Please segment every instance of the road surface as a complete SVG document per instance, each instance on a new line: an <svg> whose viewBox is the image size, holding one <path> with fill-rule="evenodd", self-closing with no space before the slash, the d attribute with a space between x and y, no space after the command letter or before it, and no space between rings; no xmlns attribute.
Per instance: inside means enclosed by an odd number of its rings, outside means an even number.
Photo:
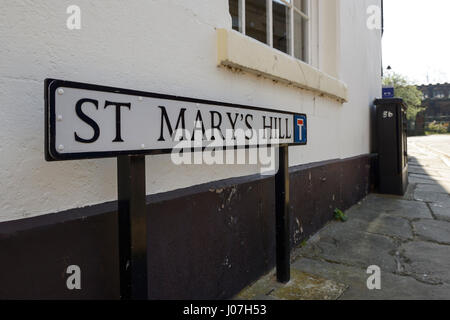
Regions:
<svg viewBox="0 0 450 320"><path fill-rule="evenodd" d="M410 158L410 166L414 168L417 164L421 164L425 167L438 169L438 168L443 170L441 173L448 178L450 178L448 174L450 169L450 134L448 135L437 135L422 137L414 137L408 138L408 151Z"/></svg>

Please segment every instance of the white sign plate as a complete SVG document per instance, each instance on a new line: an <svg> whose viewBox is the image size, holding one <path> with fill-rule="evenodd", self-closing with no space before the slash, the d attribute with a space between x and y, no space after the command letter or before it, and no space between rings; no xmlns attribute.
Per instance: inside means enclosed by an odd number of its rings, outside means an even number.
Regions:
<svg viewBox="0 0 450 320"><path fill-rule="evenodd" d="M239 148L286 144L291 145L305 145L307 141L307 115L247 106L123 89L59 80L48 79L45 81L46 103L46 159L50 161L110 157L121 155L169 153L183 141L183 147L192 142L192 150L201 150L206 147L217 146L223 141L225 145Z"/></svg>

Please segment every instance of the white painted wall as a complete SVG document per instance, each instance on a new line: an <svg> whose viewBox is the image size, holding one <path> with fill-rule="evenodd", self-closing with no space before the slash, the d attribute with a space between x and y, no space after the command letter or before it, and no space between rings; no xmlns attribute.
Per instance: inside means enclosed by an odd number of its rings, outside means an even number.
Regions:
<svg viewBox="0 0 450 320"><path fill-rule="evenodd" d="M291 165L355 156L369 153L369 107L380 92L381 48L379 31L371 31L366 28L366 9L369 4L378 4L380 0L338 0L339 15L338 20L339 43L334 44L341 57L331 56L340 64L335 66L340 78L348 84L350 92L349 102L343 105L326 98L316 97L311 93L249 74L232 72L216 66L216 27L231 28L227 0L144 0L72 1L50 0L33 2L22 0L11 1L1 0L0 19L0 221L12 220L95 204L116 199L116 164L114 159L90 160L48 163L44 161L44 119L43 80L48 77L149 91L295 111L307 113L309 118L309 146L291 148ZM168 155L147 157L147 190L149 194L172 190L215 180L258 173L258 167L238 166L173 166ZM82 12L82 30L68 30L66 26L66 7L72 4L80 5ZM311 52L321 52L320 59L328 59L319 46Z"/></svg>

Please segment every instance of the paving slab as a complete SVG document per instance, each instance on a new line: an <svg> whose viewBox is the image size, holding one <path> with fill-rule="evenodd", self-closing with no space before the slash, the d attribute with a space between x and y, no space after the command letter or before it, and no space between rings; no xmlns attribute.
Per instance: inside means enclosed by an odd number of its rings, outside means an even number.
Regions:
<svg viewBox="0 0 450 320"><path fill-rule="evenodd" d="M413 178L417 178L429 180L429 181L433 182L442 183L440 182L449 183L450 181L450 177L446 176L425 174L418 174L410 173L409 175L409 179Z"/></svg>
<svg viewBox="0 0 450 320"><path fill-rule="evenodd" d="M246 300L335 300L339 298L347 288L347 285L312 274L295 269L291 269L291 280L285 284L278 283L274 272L267 275L262 278L254 284L243 290L235 299Z"/></svg>
<svg viewBox="0 0 450 320"><path fill-rule="evenodd" d="M432 176L439 177L446 177L446 169L442 168L436 169L435 167L418 165L410 165L408 168L408 173L413 174L429 176L434 177Z"/></svg>
<svg viewBox="0 0 450 320"><path fill-rule="evenodd" d="M438 203L436 204L446 203L446 202L450 204L450 195L449 195L445 193L440 193L433 191L422 191L416 190L414 193L414 198L416 201L429 202Z"/></svg>
<svg viewBox="0 0 450 320"><path fill-rule="evenodd" d="M440 158L436 157L435 158L429 159L420 159L415 162L409 162L409 164L416 165L420 166L424 168L430 168L438 170L438 169L446 171L450 170L449 166Z"/></svg>
<svg viewBox="0 0 450 320"><path fill-rule="evenodd" d="M426 180L435 183L437 183L437 181L436 179L432 177L427 174L417 174L409 173L408 177L409 179L410 180L414 178Z"/></svg>
<svg viewBox="0 0 450 320"><path fill-rule="evenodd" d="M428 184L424 184L418 183L415 188L415 191L420 192L430 192L439 193L450 194L450 185L448 184L432 184L434 185Z"/></svg>
<svg viewBox="0 0 450 320"><path fill-rule="evenodd" d="M361 230L370 233L379 234L404 240L408 240L413 239L413 234L412 229L410 223L407 219L401 217L393 216L386 214L380 214L378 218L373 221L369 223L365 229Z"/></svg>
<svg viewBox="0 0 450 320"><path fill-rule="evenodd" d="M268 274L264 276L257 281L253 284L241 291L235 298L242 300L261 300L262 297L268 297L271 292L283 285L276 281L276 275L274 271L273 271Z"/></svg>
<svg viewBox="0 0 450 320"><path fill-rule="evenodd" d="M413 201L405 200L399 197L392 197L373 194L370 194L363 203L365 208L369 208L372 210L376 209L377 210L393 216L397 216L402 217L408 219L432 219L431 212L426 203L421 202L417 201Z"/></svg>
<svg viewBox="0 0 450 320"><path fill-rule="evenodd" d="M441 285L433 285L420 282L411 277L398 275L386 272L381 268L381 290L369 290L366 283L369 276L366 269L338 264L334 264L323 261L304 258L300 258L291 266L293 268L347 285L348 289L341 295L340 299L349 300L372 300L381 299L385 300L412 299L424 299L428 300L435 299L450 299L450 286L445 284Z"/></svg>
<svg viewBox="0 0 450 320"><path fill-rule="evenodd" d="M432 179L421 178L409 176L409 178L408 179L410 184L432 184L430 185L438 184L439 186L439 182Z"/></svg>
<svg viewBox="0 0 450 320"><path fill-rule="evenodd" d="M410 165L408 169L408 171L409 173L420 174L426 175L427 173L423 167L419 165Z"/></svg>
<svg viewBox="0 0 450 320"><path fill-rule="evenodd" d="M348 229L344 230L340 227L332 227L340 224L334 224L322 230L318 236L311 241L309 241L305 247L299 250L298 254L304 257L313 258L319 258L327 261L356 266L365 267L372 265L383 265L385 269L393 272L397 270L397 263L392 253L397 247L396 242L391 238L379 235L366 233L361 231Z"/></svg>
<svg viewBox="0 0 450 320"><path fill-rule="evenodd" d="M434 207L441 208L445 208L450 210L450 200L448 200L446 201L434 202L430 203L430 206L432 210Z"/></svg>
<svg viewBox="0 0 450 320"><path fill-rule="evenodd" d="M419 221L413 222L414 230L415 233L420 239L428 241L437 242L437 243L450 245L450 222L433 220L421 220ZM450 255L448 258L450 259Z"/></svg>
<svg viewBox="0 0 450 320"><path fill-rule="evenodd" d="M446 245L442 245L434 243L421 241L416 241L403 244L399 249L401 256L403 273L425 283L436 284L450 284L450 246Z"/></svg>
<svg viewBox="0 0 450 320"><path fill-rule="evenodd" d="M348 230L354 230L396 238L403 240L413 239L413 234L411 225L409 219L393 215L377 210L365 208L357 208L346 212L349 219L346 223L339 223L334 228L342 229L342 232L348 232Z"/></svg>
<svg viewBox="0 0 450 320"><path fill-rule="evenodd" d="M291 272L291 281L285 285L274 290L270 295L271 296L281 300L336 300L342 295L347 288L347 285L331 280L297 270L293 269Z"/></svg>
<svg viewBox="0 0 450 320"><path fill-rule="evenodd" d="M434 206L430 205L430 208L432 211L437 220L446 221L450 221L450 208L447 208L438 206Z"/></svg>

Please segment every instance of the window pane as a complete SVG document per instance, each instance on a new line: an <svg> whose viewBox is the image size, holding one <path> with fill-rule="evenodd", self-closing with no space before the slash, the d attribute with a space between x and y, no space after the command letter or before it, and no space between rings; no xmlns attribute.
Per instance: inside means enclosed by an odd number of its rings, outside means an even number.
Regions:
<svg viewBox="0 0 450 320"><path fill-rule="evenodd" d="M239 31L239 0L229 0L229 8L230 14L232 18L232 28L237 31Z"/></svg>
<svg viewBox="0 0 450 320"><path fill-rule="evenodd" d="M299 14L296 12L294 12L294 56L298 59L305 61L306 53L305 43L306 35L306 25L307 21Z"/></svg>
<svg viewBox="0 0 450 320"><path fill-rule="evenodd" d="M286 5L279 1L274 0L272 5L273 17L273 47L288 54L288 45L289 41L288 37L289 31L289 18L288 20L289 13L289 9Z"/></svg>
<svg viewBox="0 0 450 320"><path fill-rule="evenodd" d="M246 0L245 4L246 20L246 35L256 39L264 43L268 42L267 41L266 29L267 27L266 14L266 0Z"/></svg>

